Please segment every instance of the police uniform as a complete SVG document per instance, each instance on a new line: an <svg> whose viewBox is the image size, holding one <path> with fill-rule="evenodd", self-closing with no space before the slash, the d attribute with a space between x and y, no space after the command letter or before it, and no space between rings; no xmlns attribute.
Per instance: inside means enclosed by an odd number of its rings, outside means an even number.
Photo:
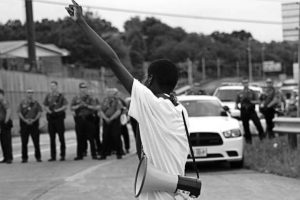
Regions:
<svg viewBox="0 0 300 200"><path fill-rule="evenodd" d="M101 155L102 150L102 146L100 138L100 118L98 114L98 109L96 112L95 110L93 115L96 128L95 129L95 136L94 138L96 146L96 150L99 156L100 155ZM100 103L98 99L99 98L95 98L96 105L100 105Z"/></svg>
<svg viewBox="0 0 300 200"><path fill-rule="evenodd" d="M67 100L66 99L63 94L59 93L48 93L44 101L44 106L48 107L51 112L46 114L48 123L48 129L50 137L50 141L51 157L49 161L53 161L56 160L56 133L58 133L58 135L60 143L60 152L61 160L65 160L65 153L66 149L64 133L65 131L64 118L65 120L65 111L63 111L55 112L55 110L60 108L68 104Z"/></svg>
<svg viewBox="0 0 300 200"><path fill-rule="evenodd" d="M0 138L3 155L3 161L2 159L1 163L7 163L9 164L12 163L13 158L12 151L12 139L11 135L12 121L10 118L7 123L5 123L5 119L6 117L7 111L9 108L9 104L7 100L3 99L4 100L0 100Z"/></svg>
<svg viewBox="0 0 300 200"><path fill-rule="evenodd" d="M35 100L31 100L24 99L20 104L18 108L18 113L22 115L23 119L20 116L20 128L22 147L22 162L27 162L28 158L28 149L27 144L28 146L29 135L31 135L35 150L35 157L38 162L41 162L41 156L39 140L39 118L36 117L42 112L42 110L41 105ZM22 120L24 119L27 120L36 120L31 124L29 124Z"/></svg>
<svg viewBox="0 0 300 200"><path fill-rule="evenodd" d="M128 131L127 127L127 123L123 124L121 124L121 135L123 138L124 143L125 147L126 153L129 153L130 145L130 140ZM126 102L121 98L119 98L120 100L120 102L122 106L121 110L122 114L126 115L126 117L128 116L127 111L128 113L128 110Z"/></svg>
<svg viewBox="0 0 300 200"><path fill-rule="evenodd" d="M97 155L96 151L95 140L96 128L94 114L95 110L88 108L88 106L96 106L97 104L96 99L91 96L87 94L88 95L80 96L75 96L72 101L71 106L75 106L82 105L76 109L75 110L75 121L77 129L76 134L77 132L77 156L74 160L82 160L83 158L86 147L86 141L89 141L91 151L91 155L93 159L97 159Z"/></svg>
<svg viewBox="0 0 300 200"><path fill-rule="evenodd" d="M244 129L246 142L251 143L252 141L252 136L250 132L249 124L249 120L251 119L255 125L259 133L260 140L264 138L264 132L262 126L255 110L255 104L254 104L250 102L256 100L256 96L255 92L248 88L244 88L242 92L240 92L237 96L236 102L237 106L240 103L241 118Z"/></svg>
<svg viewBox="0 0 300 200"><path fill-rule="evenodd" d="M274 100L278 102L280 97L278 96L280 95L277 90L273 87L267 87L263 96L261 100L262 100L262 105L260 109L262 114L264 115L266 122L267 129L267 133L269 138L274 138L274 133L273 131L274 125L273 118L274 120L276 110L275 109L277 105L277 103L276 103L269 107L267 106Z"/></svg>
<svg viewBox="0 0 300 200"><path fill-rule="evenodd" d="M105 159L107 155L109 155L113 149L115 149L117 154L117 158L122 158L123 151L122 150L121 131L120 116L118 116L118 117L114 119L109 123L107 123L103 118L103 139L102 137L103 145L103 149L101 157L101 159ZM104 115L109 118L115 114L116 112L121 110L121 105L118 98L113 96L109 96L105 98L104 99L101 105L101 110Z"/></svg>

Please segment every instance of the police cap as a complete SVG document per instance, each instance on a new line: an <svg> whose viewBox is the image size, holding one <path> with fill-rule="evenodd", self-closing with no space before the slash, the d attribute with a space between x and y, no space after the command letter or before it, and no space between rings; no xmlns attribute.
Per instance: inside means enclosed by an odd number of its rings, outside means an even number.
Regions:
<svg viewBox="0 0 300 200"><path fill-rule="evenodd" d="M32 89L27 89L26 92L29 93L33 93L35 91Z"/></svg>
<svg viewBox="0 0 300 200"><path fill-rule="evenodd" d="M83 82L82 81L79 85L79 88L87 88L87 85Z"/></svg>
<svg viewBox="0 0 300 200"><path fill-rule="evenodd" d="M267 80L266 78L266 83L272 83L273 82L272 79L268 78Z"/></svg>

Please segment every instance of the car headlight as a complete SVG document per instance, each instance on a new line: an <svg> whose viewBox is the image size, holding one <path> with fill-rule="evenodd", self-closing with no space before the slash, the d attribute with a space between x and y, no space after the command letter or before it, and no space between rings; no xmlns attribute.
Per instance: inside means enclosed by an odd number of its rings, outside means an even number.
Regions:
<svg viewBox="0 0 300 200"><path fill-rule="evenodd" d="M233 138L240 137L241 136L241 132L240 129L231 129L233 130L224 131L223 134L225 138Z"/></svg>

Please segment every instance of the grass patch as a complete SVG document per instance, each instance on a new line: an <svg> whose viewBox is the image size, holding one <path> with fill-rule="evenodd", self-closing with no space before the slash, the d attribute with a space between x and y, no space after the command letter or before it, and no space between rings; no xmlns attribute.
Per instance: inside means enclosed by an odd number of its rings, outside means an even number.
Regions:
<svg viewBox="0 0 300 200"><path fill-rule="evenodd" d="M296 178L300 178L300 141L298 135L298 148L295 150L291 149L288 144L287 136L279 136L272 140L266 139L262 141L258 140L258 138L253 138L253 145L245 144L245 167L251 169L266 173L271 173L284 176Z"/></svg>

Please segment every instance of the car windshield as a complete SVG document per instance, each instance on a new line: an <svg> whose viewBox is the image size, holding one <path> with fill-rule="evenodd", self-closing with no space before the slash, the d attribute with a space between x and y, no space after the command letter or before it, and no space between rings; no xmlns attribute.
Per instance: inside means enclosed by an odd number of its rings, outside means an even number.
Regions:
<svg viewBox="0 0 300 200"><path fill-rule="evenodd" d="M233 90L217 90L216 94L214 95L217 97L222 101L224 102L227 101L236 101L236 98L239 92L241 92L241 90L235 89L237 90L231 89Z"/></svg>
<svg viewBox="0 0 300 200"><path fill-rule="evenodd" d="M184 100L186 101L181 101L182 104L187 110L189 117L196 117L215 116L221 116L221 112L223 109L221 105L218 101L214 100Z"/></svg>
<svg viewBox="0 0 300 200"><path fill-rule="evenodd" d="M219 98L222 102L233 102L231 101L235 102L236 100L237 95L243 90L235 89L231 89L233 90L217 90L215 96ZM254 90L256 98L256 100L258 100L260 93L259 95L259 91L256 91Z"/></svg>

